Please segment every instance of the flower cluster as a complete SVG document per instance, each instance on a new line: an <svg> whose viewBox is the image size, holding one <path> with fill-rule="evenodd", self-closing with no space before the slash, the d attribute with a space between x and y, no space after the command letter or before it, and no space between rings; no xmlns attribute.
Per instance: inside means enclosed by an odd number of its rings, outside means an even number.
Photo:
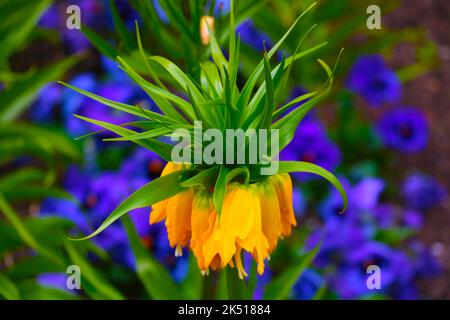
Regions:
<svg viewBox="0 0 450 320"><path fill-rule="evenodd" d="M154 205L150 218L150 223L156 223L165 220L169 240L172 247L176 247L176 256L181 256L182 248L189 245L197 259L199 267L203 274L208 273L208 269L216 270L227 266L236 267L239 277L244 279L247 275L241 260L241 251L244 250L252 255L258 265L257 270L260 275L264 273L265 266L264 261L275 248L280 237L290 235L292 227L297 224L292 203L292 182L288 174L278 174L263 181L245 186L237 183L229 185L220 217L220 221L213 203L212 194L207 191L196 191L189 189L175 196ZM181 169L181 165L169 163L164 170L162 176Z"/></svg>

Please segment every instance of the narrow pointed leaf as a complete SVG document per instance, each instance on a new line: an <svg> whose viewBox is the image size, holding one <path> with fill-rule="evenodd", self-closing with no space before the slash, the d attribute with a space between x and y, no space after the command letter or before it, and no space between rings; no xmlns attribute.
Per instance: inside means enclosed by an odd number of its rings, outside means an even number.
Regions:
<svg viewBox="0 0 450 320"><path fill-rule="evenodd" d="M340 182L332 173L321 167L317 165L308 162L290 161L279 161L279 173L286 173L295 172L310 173L318 175L322 177L328 181L337 189L340 194L342 198L345 206L341 209L343 213L346 209L348 204L348 200L346 192L344 188Z"/></svg>
<svg viewBox="0 0 450 320"><path fill-rule="evenodd" d="M170 274L164 266L160 262L155 259L151 253L142 243L131 220L128 216L123 216L121 220L127 232L130 243L136 262L136 272L150 298L158 300L179 299L179 291Z"/></svg>
<svg viewBox="0 0 450 320"><path fill-rule="evenodd" d="M176 172L160 177L148 183L136 191L118 206L104 221L97 230L88 236L78 239L72 239L75 240L85 240L95 236L104 230L110 225L125 214L137 208L149 207L156 203L171 197L183 191L185 189L179 185L179 180L182 174L187 171L181 170Z"/></svg>

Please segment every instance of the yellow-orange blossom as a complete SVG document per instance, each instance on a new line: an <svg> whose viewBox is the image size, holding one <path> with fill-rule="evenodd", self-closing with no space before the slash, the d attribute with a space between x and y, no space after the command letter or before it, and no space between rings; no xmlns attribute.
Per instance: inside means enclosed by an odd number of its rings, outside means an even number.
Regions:
<svg viewBox="0 0 450 320"><path fill-rule="evenodd" d="M280 237L290 235L292 226L297 225L292 204L292 183L289 174L279 174L270 177L261 182L248 185L232 183L228 186L220 218L220 222L212 201L212 194L207 191L197 191L193 189L189 189L177 195L153 205L150 220L151 225L165 219L170 245L176 248L174 255L178 256L182 254L182 248L189 245L195 256L202 273L207 273L210 268L214 270L227 266L236 267L240 278L247 276L242 264L241 255L242 250L249 252L257 262L257 270L260 275L264 272L264 261L275 248ZM169 162L161 174L166 175L181 169L181 165L175 164Z"/></svg>

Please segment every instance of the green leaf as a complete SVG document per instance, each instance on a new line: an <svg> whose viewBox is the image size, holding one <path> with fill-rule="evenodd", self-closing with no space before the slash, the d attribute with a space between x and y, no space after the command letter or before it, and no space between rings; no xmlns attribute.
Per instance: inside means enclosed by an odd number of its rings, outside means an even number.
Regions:
<svg viewBox="0 0 450 320"><path fill-rule="evenodd" d="M227 184L227 177L230 172L230 169L223 165L220 168L219 175L218 175L214 189L213 202L217 212L219 216L220 216L225 196Z"/></svg>
<svg viewBox="0 0 450 320"><path fill-rule="evenodd" d="M52 287L39 285L35 281L31 280L25 280L17 284L17 287L23 300L77 300L81 298L74 294L58 289Z"/></svg>
<svg viewBox="0 0 450 320"><path fill-rule="evenodd" d="M175 6L174 1L161 1L160 4L163 9L168 16L170 21L184 37L188 38L192 41L195 41L195 37L192 30L190 25L184 16L182 9Z"/></svg>
<svg viewBox="0 0 450 320"><path fill-rule="evenodd" d="M185 189L179 185L180 176L189 170L181 170L158 178L148 183L136 191L118 206L103 222L98 229L88 236L80 239L71 239L74 240L85 240L93 237L97 235L122 216L132 210L139 208L148 207L156 203L171 197L183 191Z"/></svg>
<svg viewBox="0 0 450 320"><path fill-rule="evenodd" d="M18 118L36 97L43 86L62 77L63 74L79 60L79 56L73 56L46 68L32 72L26 77L17 81L11 86L0 93L0 122L5 123L10 122Z"/></svg>
<svg viewBox="0 0 450 320"><path fill-rule="evenodd" d="M202 103L205 99L192 81L178 66L168 59L160 56L152 56L148 58L148 59L157 63L163 67L165 71L169 73L182 89L186 92L189 90L191 91L193 97L197 103Z"/></svg>
<svg viewBox="0 0 450 320"><path fill-rule="evenodd" d="M343 213L346 209L348 204L348 200L346 192L339 180L331 173L325 169L312 163L295 161L279 161L279 168L278 172L281 173L299 172L316 174L322 177L328 181L337 189L341 196L344 202L344 206L342 209Z"/></svg>
<svg viewBox="0 0 450 320"><path fill-rule="evenodd" d="M123 65L123 70L143 89L144 89L155 102L164 114L173 119L179 122L186 122L182 116L167 102L170 101L177 105L191 120L195 119L192 107L188 102L174 94L170 92L160 88L147 81L138 74L125 60L120 57L118 57L119 62Z"/></svg>
<svg viewBox="0 0 450 320"><path fill-rule="evenodd" d="M219 72L216 65L210 61L205 62L200 64L202 70L201 75L201 82L203 87L207 90L209 90L210 94L213 98L219 98L222 94L223 91L222 82L221 83Z"/></svg>
<svg viewBox="0 0 450 320"><path fill-rule="evenodd" d="M20 295L18 290L14 283L9 279L7 277L0 273L0 296L3 296L5 299L10 300L18 300L20 299Z"/></svg>
<svg viewBox="0 0 450 320"><path fill-rule="evenodd" d="M272 122L272 117L273 111L275 107L275 103L274 88L271 73L270 65L266 55L264 55L264 68L265 74L266 96L266 101L263 113L263 117L261 121L261 129L269 129Z"/></svg>
<svg viewBox="0 0 450 320"><path fill-rule="evenodd" d="M0 69L3 70L3 67L7 62L8 57L15 51L19 49L26 41L30 34L35 29L38 20L45 10L52 2L51 0L34 1L29 0L27 1L3 1L0 5L0 20L2 23L0 26L0 37L2 40L2 50L0 50Z"/></svg>
<svg viewBox="0 0 450 320"><path fill-rule="evenodd" d="M227 186L233 179L241 175L245 175L245 183L248 184L250 177L249 171L247 167L239 167L232 170L223 165L222 165L219 172L214 189L213 202L216 210L219 215L220 216L225 196L226 192Z"/></svg>
<svg viewBox="0 0 450 320"><path fill-rule="evenodd" d="M51 251L44 247L36 240L34 236L23 222L19 215L16 213L5 198L3 194L0 191L0 212L2 212L6 218L13 226L23 241L33 249L44 256L58 264L62 265L64 263L60 257Z"/></svg>
<svg viewBox="0 0 450 320"><path fill-rule="evenodd" d="M160 263L153 257L148 249L144 247L140 239L130 218L123 215L122 220L123 224L127 232L128 236L136 261L136 271L139 278L143 284L147 292L152 299L162 300L173 299L180 299L179 291L170 274L162 264Z"/></svg>
<svg viewBox="0 0 450 320"><path fill-rule="evenodd" d="M117 32L124 46L127 50L132 50L135 46L133 39L124 22L120 16L117 6L115 4L114 0L109 0L109 4L111 11L112 16L114 25Z"/></svg>
<svg viewBox="0 0 450 320"><path fill-rule="evenodd" d="M86 25L82 25L81 30L83 34L96 49L103 55L113 60L115 59L118 54L117 50L109 43L105 40L99 35L87 26Z"/></svg>
<svg viewBox="0 0 450 320"><path fill-rule="evenodd" d="M204 277L199 271L196 259L193 254L189 254L189 262L188 273L185 280L181 284L182 295L183 299L194 300L200 300L202 297L202 289L204 285Z"/></svg>
<svg viewBox="0 0 450 320"><path fill-rule="evenodd" d="M156 74L152 67L151 66L146 56L142 43L140 33L139 26L137 21L135 21L136 34L139 51L141 58L141 59L144 63L149 73L152 78L160 88L165 89L167 89Z"/></svg>
<svg viewBox="0 0 450 320"><path fill-rule="evenodd" d="M166 143L149 138L145 140L131 140L135 143L144 147L156 153L160 156L165 160L170 162L171 156L172 146ZM95 124L99 126L107 129L123 137L134 136L137 134L135 131L128 129L106 122L84 117L78 115L74 115L77 117L85 121Z"/></svg>
<svg viewBox="0 0 450 320"><path fill-rule="evenodd" d="M145 110L136 106L133 106L111 100L102 97L94 94L82 89L78 88L66 83L59 81L59 83L63 85L92 99L93 100L119 111L125 112L136 116L152 120L160 121L158 122L177 123L173 119L157 113L150 110Z"/></svg>
<svg viewBox="0 0 450 320"><path fill-rule="evenodd" d="M198 174L180 183L180 186L187 188L196 187L202 187L207 190L209 186L213 185L212 183L214 182L217 175L218 167L213 167L208 169L200 171Z"/></svg>
<svg viewBox="0 0 450 320"><path fill-rule="evenodd" d="M75 161L80 158L80 151L75 146L72 140L68 138L65 134L60 133L53 130L35 125L15 122L13 123L4 124L0 125L0 137L4 137L8 139L20 138L22 146L23 145L29 142L32 147L37 148L40 154L47 152L57 154L55 153L60 153Z"/></svg>
<svg viewBox="0 0 450 320"><path fill-rule="evenodd" d="M81 269L82 283L84 279L89 282L104 298L109 299L116 300L120 300L124 299L121 293L111 286L103 276L101 272L97 271L80 252L78 248L73 242L66 240L65 243L65 247L70 258L72 262L78 266Z"/></svg>
<svg viewBox="0 0 450 320"><path fill-rule="evenodd" d="M244 87L240 96L237 104L239 109L242 110L247 106L250 96L254 88L259 77L263 71L264 60L263 59L253 71L246 83ZM270 60L292 31L303 16L317 4L314 3L306 9L294 22L279 41L277 42L267 54L267 58Z"/></svg>
<svg viewBox="0 0 450 320"><path fill-rule="evenodd" d="M277 121L273 124L273 129L279 129L280 144L279 147L280 151L284 149L292 140L295 134L297 128L299 124L310 110L322 99L330 92L333 81L333 72L323 61L319 59L318 61L327 73L328 79L321 89L317 90L317 94L313 98L290 112L282 118Z"/></svg>
<svg viewBox="0 0 450 320"><path fill-rule="evenodd" d="M290 267L286 269L279 275L270 282L267 286L265 290L265 299L274 300L279 300L288 299L294 285L304 271L310 266L317 254L321 245L319 243L317 246L305 255L293 262Z"/></svg>

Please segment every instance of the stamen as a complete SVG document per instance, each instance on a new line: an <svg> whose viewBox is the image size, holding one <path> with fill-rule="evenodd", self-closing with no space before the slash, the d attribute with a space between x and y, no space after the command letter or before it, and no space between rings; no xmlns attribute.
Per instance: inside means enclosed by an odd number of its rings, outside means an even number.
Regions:
<svg viewBox="0 0 450 320"><path fill-rule="evenodd" d="M208 276L209 274L209 268L205 270L201 270L201 275L204 276Z"/></svg>
<svg viewBox="0 0 450 320"><path fill-rule="evenodd" d="M236 251L234 258L236 267L238 271L238 275L240 279L243 279L248 276L248 275L244 269L244 267L243 267L240 253L240 249Z"/></svg>
<svg viewBox="0 0 450 320"><path fill-rule="evenodd" d="M177 245L175 251L175 257L180 257L184 254L183 253L181 245Z"/></svg>

